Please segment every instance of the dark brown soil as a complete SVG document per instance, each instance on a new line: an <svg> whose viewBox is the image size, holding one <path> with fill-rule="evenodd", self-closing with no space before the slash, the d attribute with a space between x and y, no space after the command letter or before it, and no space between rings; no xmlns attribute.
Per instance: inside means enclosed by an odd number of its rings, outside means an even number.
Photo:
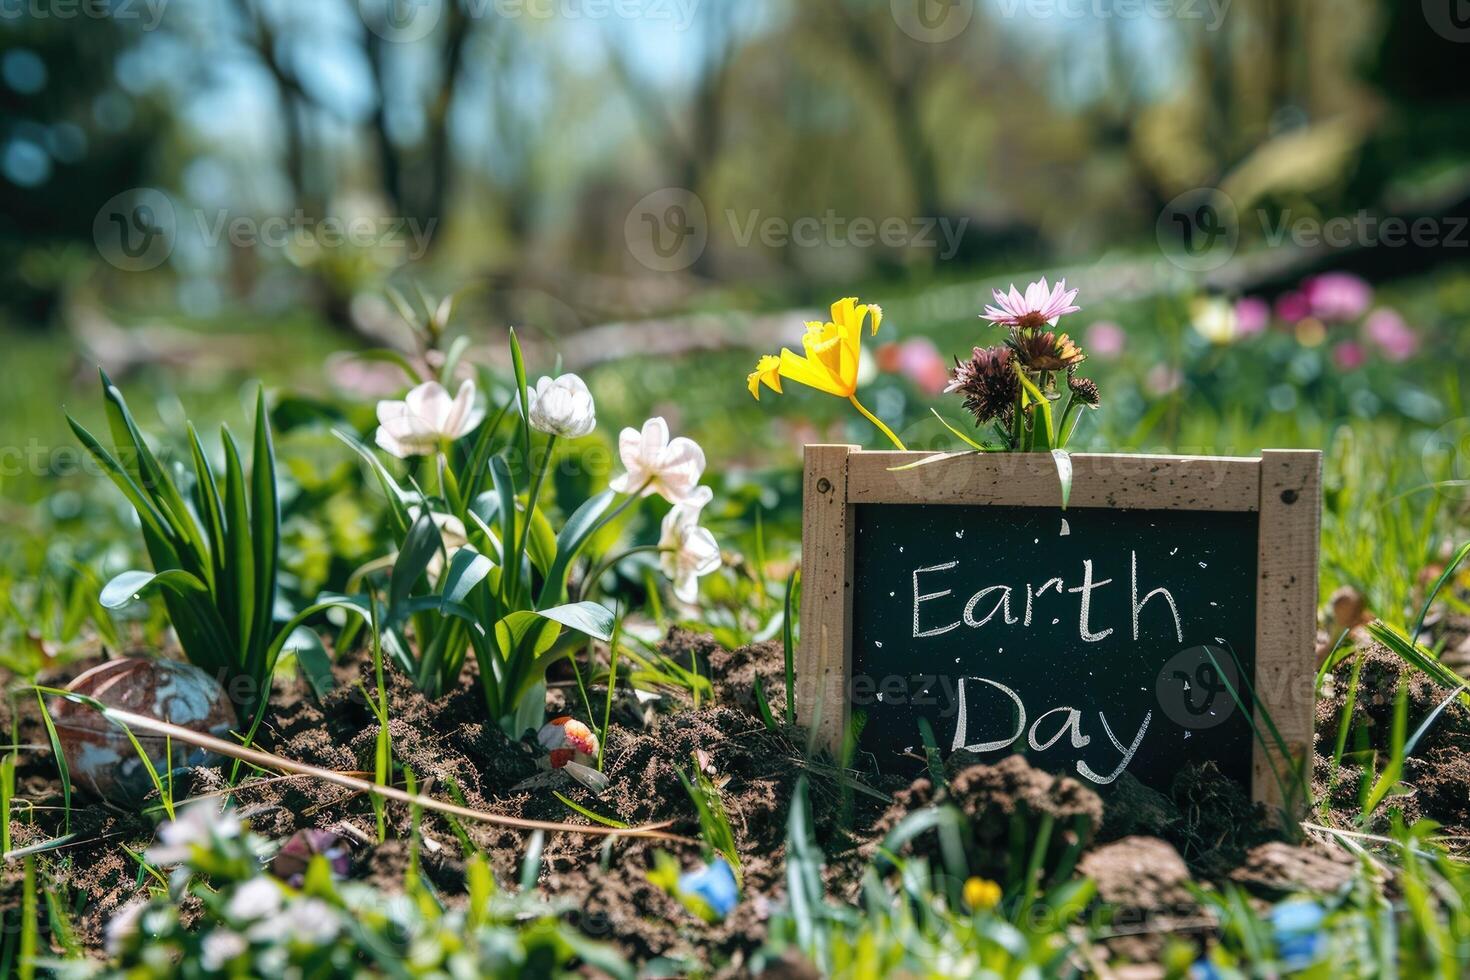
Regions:
<svg viewBox="0 0 1470 980"><path fill-rule="evenodd" d="M1336 822L1343 826L1357 825L1363 781L1372 782L1391 745L1395 707L1401 684L1407 695L1407 732L1414 733L1451 693L1375 642L1363 648L1358 691L1349 715L1347 702L1351 664L1339 668L1330 692L1317 702L1316 751L1313 784L1314 798L1326 800ZM1402 777L1411 790L1406 794L1391 794L1374 813L1365 830L1376 833L1388 831L1395 811L1408 823L1427 816L1442 824L1447 835L1470 835L1470 710L1457 699L1450 702L1420 739ZM1349 733L1341 765L1334 770L1332 760L1345 714ZM1373 762L1376 768L1370 772L1364 762Z"/></svg>
<svg viewBox="0 0 1470 980"><path fill-rule="evenodd" d="M612 942L635 960L690 957L737 972L764 938L767 917L784 898L784 849L789 805L798 778L809 776L818 842L826 854L828 887L838 898L855 899L859 872L905 815L935 803L953 803L963 815L964 873L1015 882L1045 838L1042 871L1061 880L1078 866L1095 877L1113 915L1142 917L1136 930L1114 917L1120 954L1148 956L1161 922L1172 932L1197 928L1185 883L1235 880L1263 898L1301 888L1331 891L1346 872L1341 854L1274 843L1265 814L1211 766L1181 771L1164 794L1124 777L1104 802L1081 782L1036 771L1018 756L988 765L960 753L947 762L946 786L936 791L928 778L872 787L892 795L889 803L837 783L829 766L804 764L799 745L762 725L751 692L758 675L778 718L785 708L781 645L766 643L726 652L707 635L674 629L662 650L712 679L716 697L698 708L671 695L650 706L620 698L604 752L610 788L599 797L567 779L560 792L597 813L631 823L669 820L676 835L697 837L698 821L677 775L701 764L721 784L744 866L743 901L725 922L710 929L647 880L654 850L663 847L687 866L701 857L697 845L559 834L545 840L539 884L573 906L567 916L589 935ZM470 666L458 690L429 700L392 669L387 674L392 749L424 792L498 814L586 824L546 788L516 788L538 772L539 749L488 724ZM234 790L235 803L259 833L279 840L304 828L332 829L354 843L353 873L391 890L401 887L413 822L406 806L386 806L388 840L382 844L368 799L308 778L252 778ZM278 681L261 743L283 756L335 769L371 773L379 727L364 691L374 689L371 664L355 653L337 666L338 688L318 704L292 678ZM151 842L155 818L130 814L78 797L71 819L72 841L37 862L45 879L80 895L79 938L95 948L107 918L142 889L138 867L120 844L139 852ZM1405 776L1413 793L1389 802L1409 816L1431 814L1454 832L1470 834L1470 712L1456 703L1425 736ZM527 841L524 834L481 823L454 824L429 812L421 822L423 870L447 901L458 901L465 880L458 832L486 851L501 882L517 881ZM1364 654L1363 689L1350 723L1365 726L1370 745L1386 745L1397 683L1408 684L1411 725L1416 726L1447 694L1375 647ZM11 827L16 848L63 834L60 788L39 720L22 699L18 721L19 742L38 748L21 753L18 796L38 805L33 820L17 819ZM1317 786L1350 826L1357 815L1357 786L1350 764L1331 787L1323 780L1344 703L1343 676L1335 693L1319 705ZM933 829L907 842L903 849L945 867L945 844ZM555 678L548 708L585 716L576 688ZM0 869L0 909L14 909L19 899L19 862ZM196 770L193 794L223 791L225 775L216 768Z"/></svg>

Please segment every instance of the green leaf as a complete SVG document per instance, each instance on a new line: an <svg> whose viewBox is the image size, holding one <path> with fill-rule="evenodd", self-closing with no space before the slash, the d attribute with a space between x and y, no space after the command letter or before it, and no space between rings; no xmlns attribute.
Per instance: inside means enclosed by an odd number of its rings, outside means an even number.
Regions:
<svg viewBox="0 0 1470 980"><path fill-rule="evenodd" d="M479 428L475 443L466 465L459 478L464 499L472 503L481 492L496 435L511 407L516 403L514 398L501 406L493 419L487 419Z"/></svg>
<svg viewBox="0 0 1470 980"><path fill-rule="evenodd" d="M394 563L389 586L388 621L393 622L402 618L402 609L414 586L424 575L431 561L443 548L442 537L429 512L424 509L409 529Z"/></svg>
<svg viewBox="0 0 1470 980"><path fill-rule="evenodd" d="M490 459L490 471L495 492L498 498L497 516L500 522L500 540L502 544L503 586L505 593L503 599L506 603L514 605L518 603L516 594L519 590L520 570L516 565L514 552L517 540L517 512L515 487L508 464L501 454Z"/></svg>
<svg viewBox="0 0 1470 980"><path fill-rule="evenodd" d="M451 557L440 590L443 600L447 602L463 603L474 588L490 574L493 564L488 557L466 548L461 548Z"/></svg>
<svg viewBox="0 0 1470 980"><path fill-rule="evenodd" d="M94 436L68 414L66 419L74 434L122 492L137 513L149 545L149 555L156 566L175 567L179 565L176 550L160 513L122 464L96 440ZM155 550L154 543L167 550L165 554Z"/></svg>
<svg viewBox="0 0 1470 980"><path fill-rule="evenodd" d="M402 488L374 453L351 433L339 428L333 428L332 433L356 452L366 462L378 481L394 518L397 533L401 535L406 533L411 522L410 508L420 500L417 494Z"/></svg>
<svg viewBox="0 0 1470 980"><path fill-rule="evenodd" d="M557 549L556 534L544 514L538 506L529 516L529 539L527 543L527 552L532 563L544 576L555 564Z"/></svg>
<svg viewBox="0 0 1470 980"><path fill-rule="evenodd" d="M116 576L104 586L98 602L105 608L116 609L151 591L159 591L178 600L170 609L177 629L180 625L179 618L188 617L184 622L190 629L198 631L199 645L186 649L189 659L198 666L212 672L222 667L237 672L238 666L232 662L233 649L227 630L214 605L207 586L195 576L182 569L170 569L158 573L139 570L126 571Z"/></svg>
<svg viewBox="0 0 1470 980"><path fill-rule="evenodd" d="M189 422L186 427L190 445L194 472L197 507L204 517L213 562L215 595L221 607L222 618L228 623L234 621L234 613L225 611L227 604L232 603L235 586L227 559L226 517L212 467L194 426Z"/></svg>
<svg viewBox="0 0 1470 980"><path fill-rule="evenodd" d="M242 655L256 642L253 633L255 626L257 605L254 544L251 540L250 522L244 473L237 444L228 429L221 426L221 438L226 458L226 468L224 501L228 547L227 563L231 566L235 587L233 607L235 615L233 624L237 646Z"/></svg>
<svg viewBox="0 0 1470 980"><path fill-rule="evenodd" d="M936 409L931 408L931 412L938 421L955 436L972 448L978 451L986 451L987 447L972 438L953 425L938 413Z"/></svg>
<svg viewBox="0 0 1470 980"><path fill-rule="evenodd" d="M196 577L180 568L158 573L142 570L127 570L113 577L103 588L99 597L100 604L109 609L121 608L136 599L140 599L143 593L155 589L166 589L186 598L195 598L205 601L209 599L208 588Z"/></svg>
<svg viewBox="0 0 1470 980"><path fill-rule="evenodd" d="M70 833L71 801L71 787L69 765L61 744L56 727L41 692L37 689L36 694L41 715L58 773L63 799L63 828L65 833Z"/></svg>
<svg viewBox="0 0 1470 980"><path fill-rule="evenodd" d="M1051 454L1057 470L1061 489L1061 508L1064 512L1068 506L1073 480L1073 468L1069 453L1065 449L1051 449Z"/></svg>
<svg viewBox="0 0 1470 980"><path fill-rule="evenodd" d="M615 617L612 611L597 603L589 601L582 601L557 606L547 609L535 611L529 614L555 622L594 638L609 642L615 622ZM511 616L522 615L514 612Z"/></svg>
<svg viewBox="0 0 1470 980"><path fill-rule="evenodd" d="M264 662L266 647L272 634L279 556L280 523L281 518L274 450L263 386L257 388L256 413L251 476L251 527L254 550L255 596L255 613L250 646L244 651L249 659L251 673L268 685L270 679L268 674L261 676L257 673Z"/></svg>
<svg viewBox="0 0 1470 980"><path fill-rule="evenodd" d="M1367 625L1366 630L1371 636L1438 684L1450 688L1470 686L1470 682L1439 660L1431 651L1416 643L1392 626L1378 620ZM1461 691L1458 696L1462 703L1470 708L1470 691Z"/></svg>
<svg viewBox="0 0 1470 980"><path fill-rule="evenodd" d="M513 369L516 385L516 397L520 410L519 426L522 438L523 458L529 466L531 458L531 435L527 399L527 378L522 351L514 328L509 329L509 340L512 356Z"/></svg>
<svg viewBox="0 0 1470 980"><path fill-rule="evenodd" d="M794 660L795 654L795 600L796 584L800 571L799 568L792 570L787 579L784 601L783 634L783 645L786 697L785 711L787 725L794 725L796 718L796 700Z"/></svg>
<svg viewBox="0 0 1470 980"><path fill-rule="evenodd" d="M565 805L576 812L589 819L606 826L618 828L626 828L630 826L624 822L598 814L578 804L561 793L553 791L555 796Z"/></svg>
<svg viewBox="0 0 1470 980"><path fill-rule="evenodd" d="M138 485L147 493L172 531L181 566L207 582L211 580L207 550L202 532L173 481L149 448L131 415L121 393L103 371L99 371L103 386L106 409L113 436L115 450L124 457L122 462Z"/></svg>
<svg viewBox="0 0 1470 980"><path fill-rule="evenodd" d="M1460 546L1437 579L1427 594L1423 605L1416 620L1415 626L1411 636L1416 639L1422 631L1424 622L1432 604L1439 593L1448 582L1452 579L1459 567L1470 555L1470 541Z"/></svg>
<svg viewBox="0 0 1470 980"><path fill-rule="evenodd" d="M444 361L439 373L439 379L442 385L448 388L453 380L455 369L471 343L469 336L461 335L454 338L444 356ZM450 303L453 297L446 297L446 303Z"/></svg>
<svg viewBox="0 0 1470 980"><path fill-rule="evenodd" d="M611 490L606 490L583 503L566 522L557 538L556 558L546 572L538 604L543 605L559 602L566 597L566 587L572 565L597 529L599 521L617 495Z"/></svg>
<svg viewBox="0 0 1470 980"><path fill-rule="evenodd" d="M302 675L318 699L324 697L335 685L331 659L316 632L307 626L298 626L290 634L281 648L281 654L294 653Z"/></svg>

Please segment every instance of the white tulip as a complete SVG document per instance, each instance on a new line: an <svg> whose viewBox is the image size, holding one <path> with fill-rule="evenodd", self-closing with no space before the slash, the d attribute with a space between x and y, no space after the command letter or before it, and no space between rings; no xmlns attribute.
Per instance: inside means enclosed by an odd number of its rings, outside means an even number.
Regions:
<svg viewBox="0 0 1470 980"><path fill-rule="evenodd" d="M664 518L659 546L663 550L660 557L662 571L673 583L675 596L683 602L692 603L698 599L698 578L718 570L722 562L719 547L711 532L698 524L701 509L710 498L708 487L699 487L700 493L692 494L689 503L675 506Z"/></svg>
<svg viewBox="0 0 1470 980"><path fill-rule="evenodd" d="M624 427L619 436L620 457L627 471L611 480L609 486L618 493L632 493L640 489L643 496L657 493L674 505L686 503L697 488L706 464L704 452L693 440L685 437L670 439L667 424L663 418L657 417L646 420L641 431Z"/></svg>
<svg viewBox="0 0 1470 980"><path fill-rule="evenodd" d="M475 383L467 378L452 399L444 387L436 381L426 382L410 390L403 401L385 400L378 402L377 415L380 424L376 432L376 442L385 451L399 458L427 455L437 452L443 442L456 440L474 429L484 419L485 409L477 401Z"/></svg>
<svg viewBox="0 0 1470 980"><path fill-rule="evenodd" d="M589 434L596 427L595 406L591 393L581 378L571 372L555 378L541 377L533 389L527 388L528 419L531 427L541 432L561 437L576 438Z"/></svg>

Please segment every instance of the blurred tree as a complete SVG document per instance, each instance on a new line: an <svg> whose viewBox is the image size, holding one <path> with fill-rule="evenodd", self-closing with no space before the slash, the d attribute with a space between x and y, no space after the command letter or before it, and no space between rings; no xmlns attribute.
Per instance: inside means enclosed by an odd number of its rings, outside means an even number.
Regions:
<svg viewBox="0 0 1470 980"><path fill-rule="evenodd" d="M63 289L97 257L92 230L100 208L115 194L144 183L167 122L153 101L128 89L120 60L132 46L141 23L102 16L80 16L63 20L37 11L7 9L0 19L0 202L0 301L28 325L48 323Z"/></svg>

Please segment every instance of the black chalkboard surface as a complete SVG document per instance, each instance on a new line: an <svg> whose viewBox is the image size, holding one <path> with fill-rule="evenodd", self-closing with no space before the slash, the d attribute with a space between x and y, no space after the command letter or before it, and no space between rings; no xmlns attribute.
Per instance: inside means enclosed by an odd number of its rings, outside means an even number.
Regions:
<svg viewBox="0 0 1470 980"><path fill-rule="evenodd" d="M927 718L942 752L964 746L990 759L1021 751L1038 767L1074 776L1101 790L1125 771L1162 790L1185 764L1211 760L1246 788L1251 785L1253 738L1248 712L1240 708L1229 687L1248 700L1255 685L1259 514L1253 511L1114 509L912 503L860 505L851 508L851 713L861 727L859 746L885 772L920 767L924 751L918 720Z"/></svg>

